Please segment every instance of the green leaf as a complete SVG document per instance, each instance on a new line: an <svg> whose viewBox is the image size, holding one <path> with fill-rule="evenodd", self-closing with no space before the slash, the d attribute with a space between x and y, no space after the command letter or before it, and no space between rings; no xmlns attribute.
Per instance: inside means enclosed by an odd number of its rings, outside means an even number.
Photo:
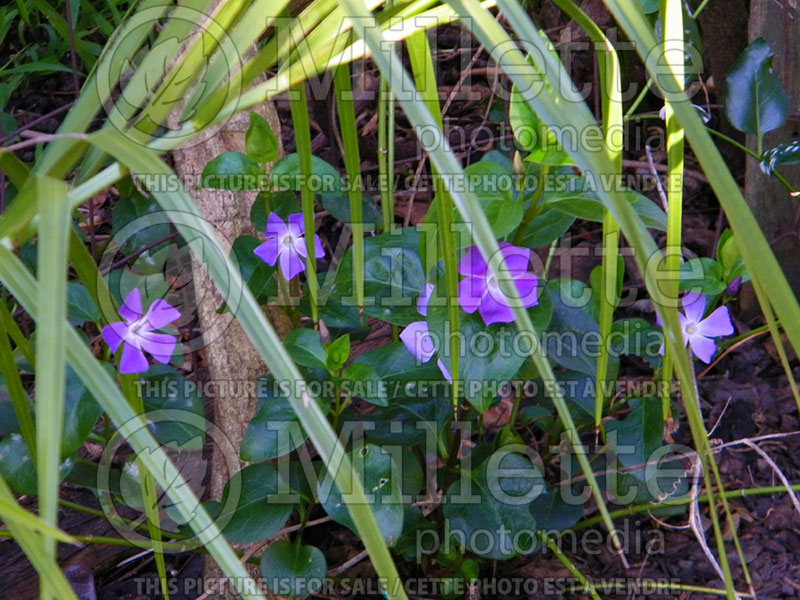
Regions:
<svg viewBox="0 0 800 600"><path fill-rule="evenodd" d="M364 313L393 324L404 325L420 319L415 300L420 294L426 284L423 270L419 255L419 234L412 226L365 239L364 248L364 280L365 300ZM353 266L352 251L348 250L341 262L337 272L333 291L327 302L328 305L337 305L342 308L356 306L353 282Z"/></svg>
<svg viewBox="0 0 800 600"><path fill-rule="evenodd" d="M151 216L162 211L153 199L142 196L131 183L129 189L130 195L123 196L117 201L111 216L112 231L115 242L121 246L121 250L128 253L153 244L170 236L170 227L166 218Z"/></svg>
<svg viewBox="0 0 800 600"><path fill-rule="evenodd" d="M347 224L351 224L350 208L349 199L342 196L331 197L327 196L322 196L322 206L335 218L342 223ZM380 226L382 216L380 209L374 199L366 195L362 195L362 219L365 225L365 231L372 231Z"/></svg>
<svg viewBox="0 0 800 600"><path fill-rule="evenodd" d="M79 326L87 322L99 323L101 319L100 312L90 295L83 284L73 281L68 283L67 292L68 296L67 317L71 324L75 326Z"/></svg>
<svg viewBox="0 0 800 600"><path fill-rule="evenodd" d="M795 140L777 146L766 151L763 155L760 164L761 170L766 174L772 174L776 167L780 165L800 164L800 141Z"/></svg>
<svg viewBox="0 0 800 600"><path fill-rule="evenodd" d="M356 449L349 454L356 475L365 489L373 497L369 502L384 539L388 546L392 547L402 534L404 509L401 501L401 483L398 477L399 467L391 455L378 446L368 444ZM318 496L323 507L333 520L354 530L354 525L346 504L343 499L343 494L349 494L350 489L340 490L333 486L330 476L327 472L325 476L318 484Z"/></svg>
<svg viewBox="0 0 800 600"><path fill-rule="evenodd" d="M240 449L241 459L250 462L261 462L284 456L298 447L307 439L307 434L303 429L287 398L272 394L275 381L271 375L258 380L258 389L259 401L255 414L248 424Z"/></svg>
<svg viewBox="0 0 800 600"><path fill-rule="evenodd" d="M327 370L327 354L321 343L319 333L311 329L305 328L300 328L292 331L284 338L283 343L292 358L297 364L314 369L322 369Z"/></svg>
<svg viewBox="0 0 800 600"><path fill-rule="evenodd" d="M327 563L324 555L318 548L308 545L299 545L287 540L279 540L270 544L261 556L260 567L261 575L270 591L278 595L299 598L304 598L319 591L326 575Z"/></svg>
<svg viewBox="0 0 800 600"><path fill-rule="evenodd" d="M263 174L262 168L245 154L235 151L226 151L206 164L202 171L200 187L233 191L256 190L260 188Z"/></svg>
<svg viewBox="0 0 800 600"><path fill-rule="evenodd" d="M522 246L534 249L547 245L558 239L571 227L575 220L575 217L566 213L556 210L550 210L545 207L542 211L531 223L527 229L521 243Z"/></svg>
<svg viewBox="0 0 800 600"><path fill-rule="evenodd" d="M597 365L597 358L600 344L599 327L597 322L593 320L585 310L567 304L556 290L550 289L553 307L553 314L547 334L545 347L548 359L566 368L592 375L596 375Z"/></svg>
<svg viewBox="0 0 800 600"><path fill-rule="evenodd" d="M444 379L434 360L421 364L401 342L393 342L359 355L349 367L360 365L370 368L370 371L355 372L356 376L361 375L364 379L353 378L348 383L352 393L371 403L381 406L393 405L398 400L409 398L431 399L437 385L441 393ZM353 375L352 371L346 371L345 375ZM365 379L371 375L371 379Z"/></svg>
<svg viewBox="0 0 800 600"><path fill-rule="evenodd" d="M331 342L327 347L326 352L327 357L326 360L327 369L332 373L341 369L349 358L350 350L350 336L346 334Z"/></svg>
<svg viewBox="0 0 800 600"><path fill-rule="evenodd" d="M261 463L248 466L232 476L225 486L221 503L226 512L217 518L223 522L229 518L223 530L226 537L230 542L247 543L267 539L279 530L286 522L293 509L293 503L279 502L269 497L281 493L285 494L291 489L283 481L277 468L271 464ZM228 508L229 496L238 490L239 494L238 502Z"/></svg>
<svg viewBox="0 0 800 600"><path fill-rule="evenodd" d="M263 164L274 161L278 155L278 147L276 138L269 125L263 117L257 113L251 112L249 116L249 126L245 136L245 144L247 157L254 162Z"/></svg>
<svg viewBox="0 0 800 600"><path fill-rule="evenodd" d="M691 259L682 264L680 270L680 289L685 290L692 290L710 296L715 296L725 291L727 284L723 279L723 275L721 267L716 261L708 257L700 257Z"/></svg>
<svg viewBox="0 0 800 600"><path fill-rule="evenodd" d="M275 267L271 267L257 256L254 251L263 241L251 236L245 236L236 237L232 246L231 253L235 258L240 270L242 278L247 284L257 301L263 304L267 303L268 299L277 297L277 284L274 277Z"/></svg>
<svg viewBox="0 0 800 600"><path fill-rule="evenodd" d="M68 366L66 372L64 413L64 430L62 442L62 457L66 458L74 454L83 444L88 437L98 419L103 413L102 409L72 368ZM113 369L109 366L107 370L113 373Z"/></svg>
<svg viewBox="0 0 800 600"><path fill-rule="evenodd" d="M21 435L15 432L0 440L0 476L5 480L15 493L27 495L36 495L38 490L36 466ZM70 458L61 462L58 467L59 480L64 479L72 467L74 461Z"/></svg>
<svg viewBox="0 0 800 600"><path fill-rule="evenodd" d="M604 213L604 203L595 191L580 189L585 180L577 177L572 185L578 188L547 194L543 200L548 207L574 217L596 222L602 222ZM639 193L631 190L626 190L621 193L628 199L632 207L641 218L643 223L649 228L663 231L667 230L667 218L663 210L653 201Z"/></svg>
<svg viewBox="0 0 800 600"><path fill-rule="evenodd" d="M311 158L312 166L312 176L308 184L313 193L317 195L332 197L344 197L344 186L340 174L330 163L312 154ZM292 153L287 155L275 164L270 173L272 185L277 188L298 191L302 188L303 179L300 169L298 153Z"/></svg>
<svg viewBox="0 0 800 600"><path fill-rule="evenodd" d="M466 478L462 478L451 485L447 491L444 506L444 516L448 523L450 536L469 551L485 559L504 560L531 553L539 547L536 534L537 522L528 505L547 488L541 473L528 457L506 447L494 453Z"/></svg>
<svg viewBox="0 0 800 600"><path fill-rule="evenodd" d="M559 143L551 130L530 107L515 85L512 89L509 107L509 120L516 142L529 153L525 160L541 164L552 166L570 165L574 163L569 155Z"/></svg>
<svg viewBox="0 0 800 600"><path fill-rule="evenodd" d="M537 497L528 507L536 520L537 528L546 532L559 532L568 529L577 523L582 517L584 506L583 502L567 503L562 495L559 487L547 490Z"/></svg>
<svg viewBox="0 0 800 600"><path fill-rule="evenodd" d="M492 401L498 394L503 385L515 375L528 357L531 344L539 345L541 340L520 336L514 324L499 324L486 325L478 311L472 314L461 313L459 324L459 369L458 380L463 382L465 398L481 413L488 409ZM431 336L439 357L450 372L451 366L450 345L448 341L449 323L448 311L441 298L437 295L438 285L429 304L427 319ZM539 303L527 310L538 331L547 327L551 319L553 306L545 286L541 280L537 291Z"/></svg>
<svg viewBox="0 0 800 600"><path fill-rule="evenodd" d="M294 192L290 191L283 191L265 192L261 191L257 196L251 208L250 215L250 219L257 231L264 233L268 216L266 209L265 194L268 199L270 210L279 216L285 222L290 214L299 212L298 202Z"/></svg>
<svg viewBox="0 0 800 600"><path fill-rule="evenodd" d="M725 108L728 118L735 127L741 131L761 137L767 132L777 128L786 120L789 112L789 100L780 80L773 70L772 63L773 53L768 43L762 38L758 38L743 51L727 75L725 86Z"/></svg>
<svg viewBox="0 0 800 600"><path fill-rule="evenodd" d="M187 380L173 368L167 365L155 364L140 379L141 396L146 411L172 411L166 414L178 414L177 411L183 411L201 417L205 416L203 398L195 383ZM205 431L187 422L172 421L171 419L151 419L148 429L159 442L170 447L175 447L185 450L200 450L203 446ZM205 422L201 419L192 419L187 415L187 421L194 423Z"/></svg>

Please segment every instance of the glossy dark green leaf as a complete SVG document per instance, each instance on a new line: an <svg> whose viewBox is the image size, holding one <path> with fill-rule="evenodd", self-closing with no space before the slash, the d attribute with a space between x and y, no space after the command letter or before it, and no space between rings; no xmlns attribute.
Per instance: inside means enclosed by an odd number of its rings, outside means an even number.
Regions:
<svg viewBox="0 0 800 600"><path fill-rule="evenodd" d="M388 546L393 546L402 534L403 526L404 507L401 501L401 484L398 478L399 470L391 455L378 446L367 444L350 453L350 457L357 475L360 479L367 494L371 496L370 503L380 530ZM355 531L355 527L342 496L342 492L334 484L328 472L318 484L318 494L323 507L333 520Z"/></svg>
<svg viewBox="0 0 800 600"><path fill-rule="evenodd" d="M116 241L124 252L129 253L167 238L170 233L170 226L167 218L161 215L153 216L162 211L154 199L144 197L133 187L130 196L121 196L118 200L111 215L112 232Z"/></svg>
<svg viewBox="0 0 800 600"><path fill-rule="evenodd" d="M200 187L233 191L256 190L261 187L263 174L262 168L245 154L235 151L226 151L206 164L202 171Z"/></svg>
<svg viewBox="0 0 800 600"><path fill-rule="evenodd" d="M246 155L253 161L257 163L266 163L274 161L277 157L278 153L278 144L275 136L266 120L257 113L251 112L249 118L249 126L245 136Z"/></svg>
<svg viewBox="0 0 800 600"><path fill-rule="evenodd" d="M733 125L741 131L759 136L782 125L789 113L789 99L778 76L773 69L773 52L768 43L762 38L758 38L745 49L731 68L726 77L724 103L727 116Z"/></svg>
<svg viewBox="0 0 800 600"><path fill-rule="evenodd" d="M682 264L680 270L680 289L685 290L692 290L710 296L715 296L725 291L727 284L724 280L723 272L718 263L714 260L708 257L700 257L691 259Z"/></svg>
<svg viewBox="0 0 800 600"><path fill-rule="evenodd" d="M37 493L37 474L36 467L20 434L12 433L0 440L0 475L16 494L34 495ZM62 478L68 474L72 467L73 459L69 458L62 462L58 469Z"/></svg>
<svg viewBox="0 0 800 600"><path fill-rule="evenodd" d="M403 325L421 319L416 307L416 300L426 283L419 255L419 234L412 226L365 239L364 250L364 286L365 300L364 313L393 324ZM338 268L333 291L326 304L337 310L351 310L356 307L353 285L353 270L352 250L348 250Z"/></svg>
<svg viewBox="0 0 800 600"><path fill-rule="evenodd" d="M557 487L545 491L529 504L529 508L536 521L538 529L550 533L559 532L568 529L574 525L581 519L585 503L573 501L568 497L562 497Z"/></svg>
<svg viewBox="0 0 800 600"><path fill-rule="evenodd" d="M311 329L305 328L300 328L292 331L284 338L283 342L287 350L295 362L300 365L314 369L322 369L327 370L327 354L321 343L319 333Z"/></svg>
<svg viewBox="0 0 800 600"><path fill-rule="evenodd" d="M267 192L261 191L257 196L251 207L250 214L250 219L257 231L264 235L268 216L266 206L268 203L270 211L276 214L285 222L290 214L300 212L300 207L294 191L275 191Z"/></svg>
<svg viewBox="0 0 800 600"><path fill-rule="evenodd" d="M99 310L86 289L81 283L71 280L68 284L68 298L67 315L68 319L72 325L78 326L88 322L98 323L101 318Z"/></svg>
<svg viewBox="0 0 800 600"><path fill-rule="evenodd" d="M532 553L539 547L536 535L537 522L528 505L547 488L541 473L527 456L501 448L473 471L468 478L462 478L451 485L446 494L444 506L444 517L448 520L451 542L455 540L470 552L483 558L501 560Z"/></svg>
<svg viewBox="0 0 800 600"><path fill-rule="evenodd" d="M151 411L157 416L159 411L167 411L176 418L164 419L150 419L149 430L160 443L185 450L199 450L203 448L205 429L199 425L205 422L203 398L195 383L187 380L173 368L167 365L153 365L143 376L140 381L141 396L146 410ZM180 413L171 411L186 411L186 418L183 422L176 416Z"/></svg>
<svg viewBox="0 0 800 600"><path fill-rule="evenodd" d="M264 241L252 236L243 235L235 238L231 251L235 258L240 270L242 277L259 303L265 304L269 299L277 297L277 285L274 274L276 267L270 266L253 252Z"/></svg>
<svg viewBox="0 0 800 600"><path fill-rule="evenodd" d="M62 457L72 456L85 442L103 411L100 406L71 367L69 365L66 370L64 417L64 429L62 441Z"/></svg>
<svg viewBox="0 0 800 600"><path fill-rule="evenodd" d="M568 190L547 195L544 201L548 207L574 217L596 222L602 222L604 215L604 206L596 191ZM648 228L665 231L667 227L667 218L663 210L653 201L639 193L629 190L624 193L629 200L633 208Z"/></svg>
<svg viewBox="0 0 800 600"><path fill-rule="evenodd" d="M287 596L295 598L304 598L318 592L322 586L326 573L327 565L325 557L318 548L308 545L299 545L288 540L278 540L271 543L263 552L260 563L260 571L264 582L270 591L280 596Z"/></svg>
<svg viewBox="0 0 800 600"><path fill-rule="evenodd" d="M334 197L322 196L322 205L332 216L342 223L347 224L351 223L349 199L341 196ZM381 211L374 199L367 195L362 195L362 219L365 231L372 231L379 227L382 219Z"/></svg>
<svg viewBox="0 0 800 600"><path fill-rule="evenodd" d="M279 493L287 493L290 488L287 484L283 484L277 467L267 462L248 466L237 473L226 484L221 505L227 511L218 517L219 522L226 523L223 532L229 541L239 543L255 542L266 539L282 528L292 511L294 504L274 501ZM240 494L238 503L228 502L228 496L232 489L240 489Z"/></svg>
<svg viewBox="0 0 800 600"><path fill-rule="evenodd" d="M339 172L328 162L312 154L312 177L307 183L315 195L331 197L341 197L345 195L344 186ZM276 163L269 174L273 186L279 189L286 189L300 192L303 182L303 178L300 172L298 153L290 153Z"/></svg>
<svg viewBox="0 0 800 600"><path fill-rule="evenodd" d="M533 343L540 343L540 340L532 340L519 336L515 325L511 323L486 325L477 310L474 314L461 313L459 323L459 380L464 386L465 398L481 413L485 411L502 388L518 371L529 356L529 349ZM452 365L448 334L450 330L448 310L441 300L437 300L438 286L434 293L428 309L427 321L438 356L450 373ZM539 303L528 310L537 333L543 331L551 321L552 303L544 285L540 282L538 293Z"/></svg>
<svg viewBox="0 0 800 600"><path fill-rule="evenodd" d="M547 333L545 348L548 359L568 369L592 375L596 375L599 348L601 344L598 325L585 310L566 304L560 294L550 289L553 308L553 315Z"/></svg>
<svg viewBox="0 0 800 600"><path fill-rule="evenodd" d="M521 243L522 246L534 249L547 245L560 238L572 225L575 221L575 217L560 211L556 210L545 209L533 220L527 229Z"/></svg>
<svg viewBox="0 0 800 600"><path fill-rule="evenodd" d="M367 352L357 357L351 366L360 365L367 365L374 374L375 381L364 381L366 396L359 395L357 387L351 388L355 395L380 406L392 405L396 400L408 398L430 398L438 393L441 394L445 386L443 377L434 360L421 364L401 342L393 342Z"/></svg>

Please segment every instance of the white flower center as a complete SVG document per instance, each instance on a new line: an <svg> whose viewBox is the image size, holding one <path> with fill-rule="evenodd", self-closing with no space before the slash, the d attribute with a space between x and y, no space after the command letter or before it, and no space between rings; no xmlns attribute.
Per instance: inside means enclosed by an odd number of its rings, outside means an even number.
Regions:
<svg viewBox="0 0 800 600"><path fill-rule="evenodd" d="M696 333L697 331L697 324L692 322L686 325L685 330L688 335L692 335Z"/></svg>
<svg viewBox="0 0 800 600"><path fill-rule="evenodd" d="M490 275L486 280L487 286L490 291L495 292L499 290L499 284L495 276L494 275Z"/></svg>
<svg viewBox="0 0 800 600"><path fill-rule="evenodd" d="M293 240L293 236L292 235L287 233L284 237L282 243L287 246L291 245Z"/></svg>

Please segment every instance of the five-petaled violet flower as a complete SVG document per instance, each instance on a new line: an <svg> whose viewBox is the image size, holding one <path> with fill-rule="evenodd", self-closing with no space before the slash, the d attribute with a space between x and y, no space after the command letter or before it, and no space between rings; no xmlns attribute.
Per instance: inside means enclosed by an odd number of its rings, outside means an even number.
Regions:
<svg viewBox="0 0 800 600"><path fill-rule="evenodd" d="M102 330L102 335L112 352L116 352L122 343L123 348L120 360L120 372L126 374L146 371L149 366L144 352L148 353L157 361L164 364L168 363L176 346L176 337L155 331L180 318L180 312L162 299L156 299L144 314L139 289L133 289L125 299L118 313L125 320L107 324Z"/></svg>
<svg viewBox="0 0 800 600"><path fill-rule="evenodd" d="M528 271L530 258L530 249L518 247L506 242L500 242L500 249L503 260L499 268L500 277L513 279L520 298L508 298L501 290L499 281L490 271L486 262L476 246L471 246L458 265L459 273L466 276L459 284L458 294L460 307L467 313L474 313L477 309L487 326L494 323L509 323L515 320L511 307L515 301L527 309L538 303L537 290L538 280L535 274Z"/></svg>
<svg viewBox="0 0 800 600"><path fill-rule="evenodd" d="M687 292L682 299L683 313L677 313L680 320L684 345L690 345L693 352L702 362L709 364L716 350L716 344L712 338L734 334L734 330L727 306L722 306L713 311L709 316L703 319L705 312L705 296L695 292ZM663 345L661 350L663 354Z"/></svg>
<svg viewBox="0 0 800 600"><path fill-rule="evenodd" d="M276 213L270 213L265 230L266 241L254 249L254 253L263 261L273 267L279 259L282 276L288 281L292 279L305 270L307 253L304 222L302 213L289 214L287 225ZM323 257L325 253L318 235L314 234L315 258Z"/></svg>
<svg viewBox="0 0 800 600"><path fill-rule="evenodd" d="M400 335L400 339L411 353L421 362L426 363L431 359L435 352L435 346L426 321L423 320L410 323L403 331ZM426 316L429 302L435 286L432 284L427 284L419 297L417 305L417 310L421 315ZM437 363L440 370L446 379L452 383L452 377L443 362L439 359Z"/></svg>

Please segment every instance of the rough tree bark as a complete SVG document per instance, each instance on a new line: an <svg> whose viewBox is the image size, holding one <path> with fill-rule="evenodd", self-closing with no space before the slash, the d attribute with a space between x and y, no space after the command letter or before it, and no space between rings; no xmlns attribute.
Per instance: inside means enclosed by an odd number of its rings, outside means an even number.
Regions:
<svg viewBox="0 0 800 600"><path fill-rule="evenodd" d="M248 422L252 416L257 398L239 383L251 381L266 372L266 367L245 333L232 314L220 315L217 311L223 300L206 275L202 265L193 263L193 276L199 322L207 339L204 343L210 381L237 382L235 386L214 386L219 392L213 399L214 422L238 450ZM257 192L234 192L206 189L191 189L190 193L204 216L216 229L227 252L237 236L245 234L255 235L248 213ZM244 152L244 137L249 121L249 110L232 118L218 134L200 144L173 152L176 171L184 181L197 181L206 163L223 152L233 150ZM225 458L215 445L212 451L212 469L209 488L211 498L219 499L230 474ZM265 102L252 109L266 119L280 144L280 124L272 102ZM289 330L284 312L266 307L267 314L280 335ZM215 562L209 559L206 566L206 578L214 580L222 576ZM239 550L246 552L250 546L239 546Z"/></svg>
<svg viewBox="0 0 800 600"><path fill-rule="evenodd" d="M765 136L764 148L768 149L778 144L798 139L798 113L800 109L800 71L797 67L800 57L800 3L796 0L752 0L750 8L749 33L750 42L763 36L774 51L774 68L789 95L791 116L783 126ZM748 157L746 168L746 197L749 204L781 264L796 295L800 295L800 241L796 219L799 199L791 197L787 191L775 178L764 175L754 159ZM800 168L788 167L781 171L795 188L800 188ZM754 138L748 136L748 147L755 149L756 145Z"/></svg>

